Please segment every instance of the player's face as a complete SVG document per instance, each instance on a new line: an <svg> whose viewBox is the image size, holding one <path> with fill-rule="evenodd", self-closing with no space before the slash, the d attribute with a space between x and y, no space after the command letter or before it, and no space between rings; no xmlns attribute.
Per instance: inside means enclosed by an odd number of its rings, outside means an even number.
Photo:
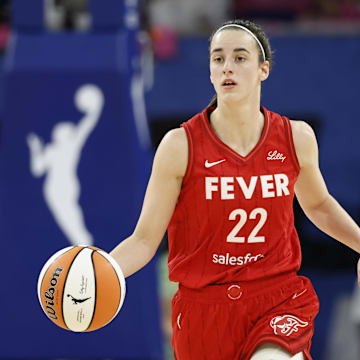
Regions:
<svg viewBox="0 0 360 360"><path fill-rule="evenodd" d="M245 99L252 95L259 92L261 81L265 80L269 74L269 62L259 63L259 50L256 42L251 35L244 31L240 30L229 30L220 31L212 40L210 51L210 78L217 94L218 98L226 102L237 102Z"/></svg>

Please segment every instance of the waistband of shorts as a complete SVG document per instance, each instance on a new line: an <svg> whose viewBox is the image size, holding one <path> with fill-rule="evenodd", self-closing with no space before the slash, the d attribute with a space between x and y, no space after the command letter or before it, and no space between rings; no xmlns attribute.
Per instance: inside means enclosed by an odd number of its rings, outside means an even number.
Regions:
<svg viewBox="0 0 360 360"><path fill-rule="evenodd" d="M294 284L294 289L298 287L297 279L302 279L295 272L291 272L273 277L272 278L245 282L236 282L218 285L216 284L197 289L193 288L188 288L179 283L179 288L178 293L181 297L191 300L203 302L231 302L237 300L249 299L261 293L265 293L273 289Z"/></svg>

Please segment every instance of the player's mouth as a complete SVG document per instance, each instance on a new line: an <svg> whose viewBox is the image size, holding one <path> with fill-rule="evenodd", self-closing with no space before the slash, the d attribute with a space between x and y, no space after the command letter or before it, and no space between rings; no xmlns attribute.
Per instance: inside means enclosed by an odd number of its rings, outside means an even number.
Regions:
<svg viewBox="0 0 360 360"><path fill-rule="evenodd" d="M234 88L237 84L234 80L230 79L225 79L222 83L222 87L227 90L230 89Z"/></svg>

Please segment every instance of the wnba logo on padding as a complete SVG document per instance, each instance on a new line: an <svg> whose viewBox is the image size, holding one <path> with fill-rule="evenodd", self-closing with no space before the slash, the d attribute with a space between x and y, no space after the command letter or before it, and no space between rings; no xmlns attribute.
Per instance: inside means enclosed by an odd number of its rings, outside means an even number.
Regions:
<svg viewBox="0 0 360 360"><path fill-rule="evenodd" d="M306 327L308 324L308 322L303 321L296 317L292 315L285 315L283 316L277 316L275 317L270 321L270 325L274 330L275 335L281 335L290 336L293 332L297 332L299 329L299 327Z"/></svg>
<svg viewBox="0 0 360 360"><path fill-rule="evenodd" d="M77 173L77 169L81 158L81 153L88 138L98 122L104 105L104 96L100 88L91 84L87 84L80 87L76 92L74 98L76 108L85 115L76 123L67 121L56 123L52 131L52 140L46 144L38 135L33 132L26 137L30 152L30 167L33 177L45 177L43 184L43 194L47 205L59 227L72 245L89 245L93 244L93 238L86 226L82 209L79 202L81 186Z"/></svg>

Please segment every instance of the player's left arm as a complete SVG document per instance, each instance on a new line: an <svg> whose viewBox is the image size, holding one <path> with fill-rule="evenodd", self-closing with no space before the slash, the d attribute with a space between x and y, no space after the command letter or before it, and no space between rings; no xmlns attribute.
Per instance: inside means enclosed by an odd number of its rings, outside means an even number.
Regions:
<svg viewBox="0 0 360 360"><path fill-rule="evenodd" d="M315 135L311 127L306 123L302 121L291 121L291 126L293 134L293 138L296 152L300 167L300 172L295 187L295 193L302 209L310 220L322 231L356 251L360 254L360 228L350 216L333 197L328 191L319 167L318 154L318 147ZM358 266L358 274L360 280L360 270Z"/></svg>
<svg viewBox="0 0 360 360"><path fill-rule="evenodd" d="M31 171L34 176L39 177L44 175L47 169L47 148L44 144L43 140L39 136L34 133L29 133L27 137L27 141L30 151L30 165Z"/></svg>

